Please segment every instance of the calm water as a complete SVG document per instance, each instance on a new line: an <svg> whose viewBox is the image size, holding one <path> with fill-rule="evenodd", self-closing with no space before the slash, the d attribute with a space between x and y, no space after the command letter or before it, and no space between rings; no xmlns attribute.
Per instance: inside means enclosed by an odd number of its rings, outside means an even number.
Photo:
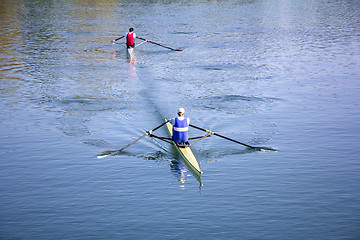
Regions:
<svg viewBox="0 0 360 240"><path fill-rule="evenodd" d="M0 110L0 239L360 239L360 168L358 151L360 143L360 27L359 1L344 0L288 1L253 0L195 1L40 1L2 0L0 4ZM214 136L192 146L204 172L200 181L178 162L179 157L171 146L157 140L146 138L127 149L123 154L103 159L95 158L102 151L119 149L163 122L163 117L173 117L180 106L184 107L193 124L254 146L274 147L277 152L256 152ZM105 46L98 51L82 51L99 47L124 34L132 26L138 36L184 51L176 52L148 43L137 46L134 60L128 58L123 43ZM159 129L156 134L166 136L165 129ZM192 137L202 133L191 128Z"/></svg>

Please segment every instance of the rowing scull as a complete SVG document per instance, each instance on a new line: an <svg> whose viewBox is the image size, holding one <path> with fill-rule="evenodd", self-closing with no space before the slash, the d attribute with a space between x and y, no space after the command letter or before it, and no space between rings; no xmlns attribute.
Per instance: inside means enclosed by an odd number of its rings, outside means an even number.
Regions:
<svg viewBox="0 0 360 240"><path fill-rule="evenodd" d="M178 151L182 157L186 166L190 168L189 170L190 170L198 175L201 175L202 173L198 162L189 146L183 147L179 147L173 140L172 143ZM166 125L169 135L172 137L173 133L173 125L169 122L167 122Z"/></svg>

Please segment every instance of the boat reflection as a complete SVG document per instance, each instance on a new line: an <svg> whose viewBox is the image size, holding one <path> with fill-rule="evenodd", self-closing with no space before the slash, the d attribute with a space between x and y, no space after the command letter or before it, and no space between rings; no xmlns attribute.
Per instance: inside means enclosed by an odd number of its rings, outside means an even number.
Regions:
<svg viewBox="0 0 360 240"><path fill-rule="evenodd" d="M184 183L189 182L190 182L193 177L193 175L198 182L199 182L201 188L203 185L201 181L201 175L188 169L181 160L175 159L168 160L168 156L169 157L167 153L162 151L157 151L157 152L153 154L150 156L145 156L145 160L150 160L158 162L165 162L165 161L169 162L170 168L171 171L181 184L180 187L185 187ZM180 156L175 156L180 159L181 159Z"/></svg>
<svg viewBox="0 0 360 240"><path fill-rule="evenodd" d="M178 180L181 184L185 184L193 175L196 178L200 185L201 186L202 186L201 177L201 175L193 172L187 169L185 165L180 161L176 160L172 160L170 163L170 166L172 171L178 179ZM184 187L184 185L180 186L183 187Z"/></svg>
<svg viewBox="0 0 360 240"><path fill-rule="evenodd" d="M134 64L135 62L135 53L134 48L127 48L127 60L130 64Z"/></svg>
<svg viewBox="0 0 360 240"><path fill-rule="evenodd" d="M135 64L136 56L135 52L133 48L129 48L131 49L126 49L126 61L132 65ZM117 51L113 51L111 54L111 59L114 60L119 57L117 56L120 55Z"/></svg>

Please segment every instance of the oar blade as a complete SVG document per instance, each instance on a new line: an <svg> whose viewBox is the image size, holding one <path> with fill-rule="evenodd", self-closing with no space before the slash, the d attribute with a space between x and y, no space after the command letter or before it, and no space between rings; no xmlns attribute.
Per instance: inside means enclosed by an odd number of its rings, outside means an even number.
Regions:
<svg viewBox="0 0 360 240"><path fill-rule="evenodd" d="M99 159L107 157L114 156L120 154L121 151L118 151L109 150L101 152L101 154L96 157Z"/></svg>
<svg viewBox="0 0 360 240"><path fill-rule="evenodd" d="M269 147L254 147L254 151L255 150L263 152L269 152L278 151L276 149Z"/></svg>
<svg viewBox="0 0 360 240"><path fill-rule="evenodd" d="M97 158L99 159L111 156L109 155L98 155Z"/></svg>

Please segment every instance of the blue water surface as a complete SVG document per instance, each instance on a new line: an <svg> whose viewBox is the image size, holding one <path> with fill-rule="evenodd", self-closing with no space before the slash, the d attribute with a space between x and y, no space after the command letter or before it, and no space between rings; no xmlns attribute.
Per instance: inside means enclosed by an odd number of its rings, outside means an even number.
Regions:
<svg viewBox="0 0 360 240"><path fill-rule="evenodd" d="M358 152L360 139L360 65L359 1L271 1L267 0L177 1L51 1L5 0L0 3L0 214L0 239L335 239L360 239L360 168ZM184 107L193 124L252 146L271 147L278 151L259 152L215 136L197 142L192 147L204 173L199 179L179 161L180 157L168 143L146 137L116 156L98 159L98 154L103 151L120 149L162 123L164 118L174 117L178 107ZM180 51L175 51L138 40L134 55L128 56L123 39L112 45L111 40L124 35L131 26L138 36ZM190 136L201 136L202 132L192 128ZM166 137L166 130L161 128L155 134Z"/></svg>

